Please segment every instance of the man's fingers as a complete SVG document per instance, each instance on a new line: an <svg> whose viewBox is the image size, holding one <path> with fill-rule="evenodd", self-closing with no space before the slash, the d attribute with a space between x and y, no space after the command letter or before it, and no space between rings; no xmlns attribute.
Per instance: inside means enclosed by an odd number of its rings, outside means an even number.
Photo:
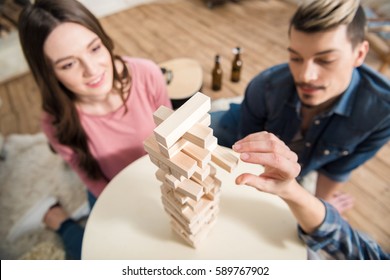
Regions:
<svg viewBox="0 0 390 280"><path fill-rule="evenodd" d="M279 154L295 162L298 159L296 154L290 150L288 146L286 145L279 139L274 135L270 133L264 132L260 132L258 133L252 134L237 142L233 146L233 150L239 153L251 152L252 153L274 153Z"/></svg>
<svg viewBox="0 0 390 280"><path fill-rule="evenodd" d="M263 165L264 166L273 168L279 170L280 173L288 174L289 177L297 177L300 171L300 166L296 160L292 160L283 156L279 154L273 153L243 153L240 155L240 159L245 162ZM296 156L293 152L291 156L295 155Z"/></svg>
<svg viewBox="0 0 390 280"><path fill-rule="evenodd" d="M265 131L260 131L262 132L253 133L236 142L237 143L245 142L247 141L252 142L250 141L268 140L277 140L282 141L273 134Z"/></svg>
<svg viewBox="0 0 390 280"><path fill-rule="evenodd" d="M236 184L239 185L245 185L253 187L261 191L265 188L263 186L265 182L264 178L252 174L246 173L239 175L236 179Z"/></svg>

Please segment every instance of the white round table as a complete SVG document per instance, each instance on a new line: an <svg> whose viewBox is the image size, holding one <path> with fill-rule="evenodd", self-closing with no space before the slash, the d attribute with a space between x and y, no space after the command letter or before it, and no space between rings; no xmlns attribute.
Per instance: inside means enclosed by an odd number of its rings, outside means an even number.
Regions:
<svg viewBox="0 0 390 280"><path fill-rule="evenodd" d="M203 259L213 260L228 259L307 259L305 245L298 239L296 221L283 201L278 197L260 192L246 186L237 186L234 182L237 175L246 172L260 173L262 167L241 162L232 174L217 167L217 176L222 182L220 208L216 223L207 236L195 250L172 231L168 215L163 208L161 200L160 182L155 178L156 167L150 161L147 155L131 164L119 173L109 184L98 199L87 222L83 243L82 254L83 259Z"/></svg>

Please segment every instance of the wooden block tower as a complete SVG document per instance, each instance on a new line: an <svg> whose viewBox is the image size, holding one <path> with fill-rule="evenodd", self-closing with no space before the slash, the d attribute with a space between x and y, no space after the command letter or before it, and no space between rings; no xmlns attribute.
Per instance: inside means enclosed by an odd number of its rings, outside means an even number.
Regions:
<svg viewBox="0 0 390 280"><path fill-rule="evenodd" d="M144 141L144 146L152 162L159 167L156 173L156 178L162 183L161 187L162 201L165 210L171 218L171 228L194 248L205 238L215 222L219 209L219 204L221 181L216 178L216 168L210 163L212 162L229 172L238 164L238 158L228 150L219 146L210 126L210 116L207 112L211 109L210 98L199 92L175 111L163 106L154 112L155 127L154 134Z"/></svg>

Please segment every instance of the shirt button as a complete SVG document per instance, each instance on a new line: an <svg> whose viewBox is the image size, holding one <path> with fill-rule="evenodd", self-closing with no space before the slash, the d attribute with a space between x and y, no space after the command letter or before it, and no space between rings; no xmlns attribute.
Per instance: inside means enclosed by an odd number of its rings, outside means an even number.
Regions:
<svg viewBox="0 0 390 280"><path fill-rule="evenodd" d="M320 120L315 120L314 123L315 125L319 125L320 124Z"/></svg>
<svg viewBox="0 0 390 280"><path fill-rule="evenodd" d="M325 155L329 155L330 153L330 151L328 150L324 150L323 154Z"/></svg>
<svg viewBox="0 0 390 280"><path fill-rule="evenodd" d="M344 150L344 152L343 150L341 154L344 156L346 156L350 153L346 150Z"/></svg>
<svg viewBox="0 0 390 280"><path fill-rule="evenodd" d="M305 145L307 147L311 147L311 143L310 142L306 142Z"/></svg>

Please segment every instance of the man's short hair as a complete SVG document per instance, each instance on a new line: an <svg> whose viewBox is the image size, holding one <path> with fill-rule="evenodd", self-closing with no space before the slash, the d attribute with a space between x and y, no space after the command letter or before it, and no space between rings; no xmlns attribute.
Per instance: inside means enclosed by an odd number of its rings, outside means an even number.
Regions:
<svg viewBox="0 0 390 280"><path fill-rule="evenodd" d="M353 48L359 43L364 41L366 26L366 18L362 7L359 0L311 0L309 1L304 1L300 5L290 21L289 35L292 27L300 32L313 33L323 31L327 31L342 25L347 25L347 35L352 44Z"/></svg>

